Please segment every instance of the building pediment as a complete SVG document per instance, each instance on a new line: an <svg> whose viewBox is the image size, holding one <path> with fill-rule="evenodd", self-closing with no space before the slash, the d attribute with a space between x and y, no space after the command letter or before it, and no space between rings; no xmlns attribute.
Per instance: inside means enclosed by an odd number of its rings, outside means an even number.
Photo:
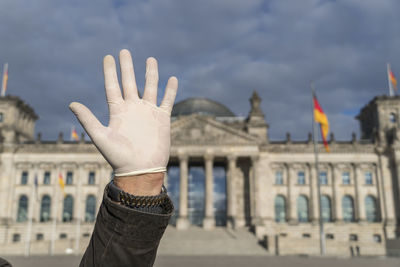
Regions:
<svg viewBox="0 0 400 267"><path fill-rule="evenodd" d="M181 117L171 123L171 137L172 145L189 145L193 144L204 145L258 145L259 141L256 137L249 134L239 129L237 129L222 122L217 121L213 116L192 115Z"/></svg>

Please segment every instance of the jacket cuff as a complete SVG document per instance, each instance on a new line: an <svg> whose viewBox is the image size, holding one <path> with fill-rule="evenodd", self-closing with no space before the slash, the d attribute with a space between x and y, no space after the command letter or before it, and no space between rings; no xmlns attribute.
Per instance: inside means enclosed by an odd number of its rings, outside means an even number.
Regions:
<svg viewBox="0 0 400 267"><path fill-rule="evenodd" d="M163 213L154 213L133 209L119 204L111 200L108 195L108 185L105 189L103 197L103 201L98 214L101 219L106 222L106 227L115 232L140 240L149 240L153 241L161 239L162 236L168 224L174 209L171 199L168 197L165 199L166 205L163 205Z"/></svg>

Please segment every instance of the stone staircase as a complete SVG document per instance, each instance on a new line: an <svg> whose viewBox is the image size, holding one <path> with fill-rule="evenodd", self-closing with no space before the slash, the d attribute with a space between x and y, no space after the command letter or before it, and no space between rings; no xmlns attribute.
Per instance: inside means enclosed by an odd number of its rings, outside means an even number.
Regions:
<svg viewBox="0 0 400 267"><path fill-rule="evenodd" d="M166 231L161 241L158 251L158 255L268 255L267 250L260 245L256 237L246 229L241 229L233 230L222 227L218 227L213 230L205 230L201 228L193 226L186 230L178 230L170 225Z"/></svg>

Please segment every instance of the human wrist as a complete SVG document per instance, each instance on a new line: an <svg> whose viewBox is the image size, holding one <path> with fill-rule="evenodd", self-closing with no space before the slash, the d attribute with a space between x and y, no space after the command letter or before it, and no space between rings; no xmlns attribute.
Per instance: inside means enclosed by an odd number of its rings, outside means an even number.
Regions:
<svg viewBox="0 0 400 267"><path fill-rule="evenodd" d="M149 173L140 175L119 177L114 177L114 184L122 190L127 193L138 196L154 196L160 194L162 187L164 179L164 172L158 173Z"/></svg>

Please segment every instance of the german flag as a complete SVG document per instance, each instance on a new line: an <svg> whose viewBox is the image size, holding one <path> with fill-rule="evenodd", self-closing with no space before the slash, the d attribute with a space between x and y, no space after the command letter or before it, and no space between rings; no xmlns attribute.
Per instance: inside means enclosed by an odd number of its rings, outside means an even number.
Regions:
<svg viewBox="0 0 400 267"><path fill-rule="evenodd" d="M58 180L60 186L63 192L63 193L65 197L65 190L64 192L65 185L63 177L61 173L59 173Z"/></svg>
<svg viewBox="0 0 400 267"><path fill-rule="evenodd" d="M397 80L395 76L391 70L389 70L389 79L392 85L393 89L397 91Z"/></svg>
<svg viewBox="0 0 400 267"><path fill-rule="evenodd" d="M79 141L78 133L77 132L75 128L76 127L72 127L71 132L71 140Z"/></svg>
<svg viewBox="0 0 400 267"><path fill-rule="evenodd" d="M8 63L7 63L5 64L4 65L3 74L2 83L1 92L1 96L5 96L6 90L7 90L8 74Z"/></svg>
<svg viewBox="0 0 400 267"><path fill-rule="evenodd" d="M314 121L320 124L321 133L323 141L324 146L327 152L329 152L330 151L329 146L327 140L327 138L329 130L329 124L328 119L326 115L322 109L319 103L315 94L316 93L313 93L314 111Z"/></svg>

